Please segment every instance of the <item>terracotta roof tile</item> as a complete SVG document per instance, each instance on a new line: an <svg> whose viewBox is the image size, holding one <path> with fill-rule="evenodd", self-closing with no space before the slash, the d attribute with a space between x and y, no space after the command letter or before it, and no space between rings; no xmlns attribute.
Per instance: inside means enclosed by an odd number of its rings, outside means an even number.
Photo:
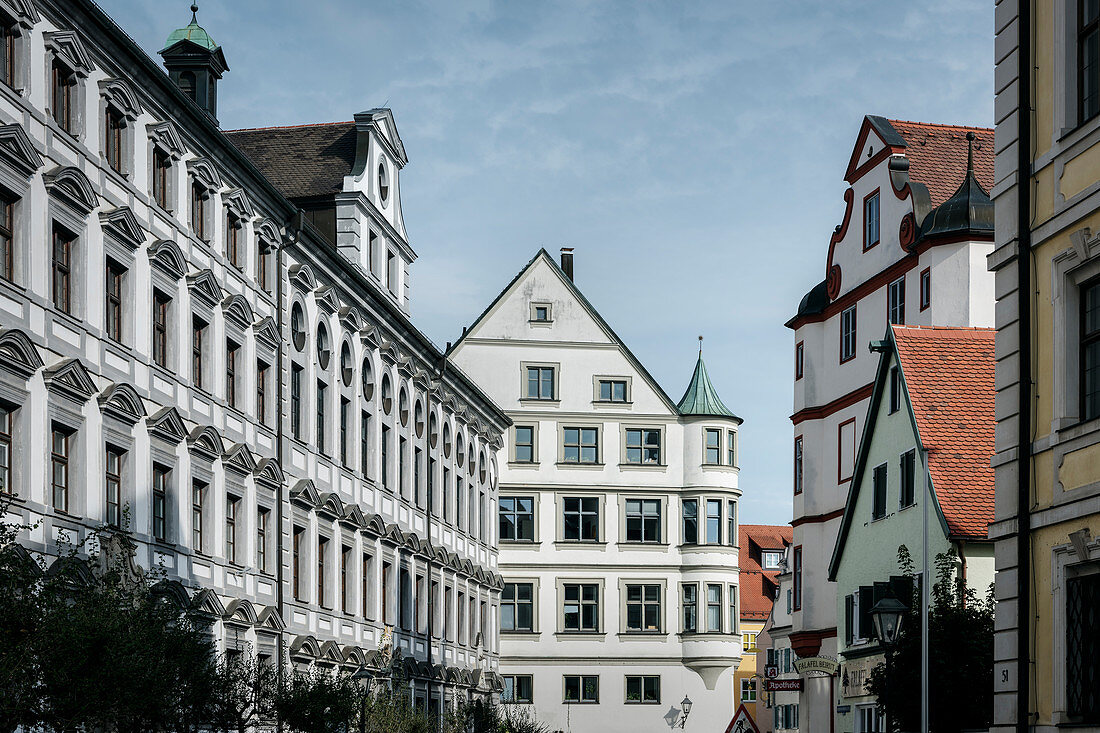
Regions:
<svg viewBox="0 0 1100 733"><path fill-rule="evenodd" d="M928 451L928 462L936 495L952 535L984 539L993 516L994 498L994 474L990 464L994 448L994 333L993 329L892 326L906 386L916 419L921 442Z"/></svg>
<svg viewBox="0 0 1100 733"><path fill-rule="evenodd" d="M778 584L779 570L764 570L761 565L761 550L766 549L782 550L793 542L793 528L789 526L761 525L743 525L738 527L740 615L742 619L755 619L766 620L770 613Z"/></svg>
<svg viewBox="0 0 1100 733"><path fill-rule="evenodd" d="M355 122L337 122L285 127L273 127L225 131L226 137L251 160L262 173L286 196L292 200L333 195L343 190L343 178L352 170L355 159L357 137Z"/></svg>
<svg viewBox="0 0 1100 733"><path fill-rule="evenodd" d="M896 120L888 121L906 141L905 154L910 162L910 177L928 187L933 207L947 201L963 182L967 168L967 146L966 133L972 131L976 136L974 143L974 161L976 178L987 194L991 189L994 179L994 130L988 128L959 126Z"/></svg>

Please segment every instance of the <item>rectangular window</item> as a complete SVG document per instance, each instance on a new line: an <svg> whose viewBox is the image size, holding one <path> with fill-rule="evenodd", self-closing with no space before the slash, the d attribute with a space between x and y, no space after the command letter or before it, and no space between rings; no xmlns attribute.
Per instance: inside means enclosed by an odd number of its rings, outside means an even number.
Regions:
<svg viewBox="0 0 1100 733"><path fill-rule="evenodd" d="M755 680L751 678L742 678L740 681L741 685L740 698L742 702L750 702L755 703L757 695Z"/></svg>
<svg viewBox="0 0 1100 733"><path fill-rule="evenodd" d="M534 462L534 430L533 426L516 426L514 430L515 452L515 461L519 463L530 463Z"/></svg>
<svg viewBox="0 0 1100 733"><path fill-rule="evenodd" d="M855 358L857 333L856 312L856 306L854 305L841 312L840 333L840 362L843 363Z"/></svg>
<svg viewBox="0 0 1100 733"><path fill-rule="evenodd" d="M737 633L740 628L738 610L738 587L730 585L728 591L727 598L728 602L727 606L728 610L728 629L729 633Z"/></svg>
<svg viewBox="0 0 1100 733"><path fill-rule="evenodd" d="M627 542L638 542L661 543L661 502L656 499L627 499L625 503L626 537Z"/></svg>
<svg viewBox="0 0 1100 733"><path fill-rule="evenodd" d="M627 402L627 382L624 380L599 380L599 400L605 402L618 402L623 403Z"/></svg>
<svg viewBox="0 0 1100 733"><path fill-rule="evenodd" d="M1083 123L1100 113L1100 4L1094 0L1078 0L1077 39L1078 97L1079 123Z"/></svg>
<svg viewBox="0 0 1100 733"><path fill-rule="evenodd" d="M554 385L554 367L532 367L528 366L527 371L527 399L555 400Z"/></svg>
<svg viewBox="0 0 1100 733"><path fill-rule="evenodd" d="M705 456L704 463L708 465L721 465L720 454L721 429L707 428L705 431Z"/></svg>
<svg viewBox="0 0 1100 733"><path fill-rule="evenodd" d="M52 116L61 129L72 135L76 135L76 117L74 107L75 90L77 83L76 74L59 61L54 60L51 68L52 78Z"/></svg>
<svg viewBox="0 0 1100 733"><path fill-rule="evenodd" d="M227 404L231 407L236 407L236 381L237 363L239 352L239 345L231 341L227 341L226 348L226 398Z"/></svg>
<svg viewBox="0 0 1100 733"><path fill-rule="evenodd" d="M564 539L572 541L599 541L599 500L595 497L563 497L563 509Z"/></svg>
<svg viewBox="0 0 1100 733"><path fill-rule="evenodd" d="M121 113L111 106L107 106L105 114L104 147L105 157L109 166L120 174L124 173L123 148L125 132L125 120Z"/></svg>
<svg viewBox="0 0 1100 733"><path fill-rule="evenodd" d="M656 465L661 463L661 431L656 429L626 429L626 455L627 463L636 464L649 464Z"/></svg>
<svg viewBox="0 0 1100 733"><path fill-rule="evenodd" d="M500 609L501 631L531 631L533 627L533 583L505 583L502 591Z"/></svg>
<svg viewBox="0 0 1100 733"><path fill-rule="evenodd" d="M639 703L660 703L660 676L626 676L626 691L625 700L626 704Z"/></svg>
<svg viewBox="0 0 1100 733"><path fill-rule="evenodd" d="M384 488L389 489L389 458L390 430L389 426L381 425L381 441L380 445L381 449L381 483Z"/></svg>
<svg viewBox="0 0 1100 733"><path fill-rule="evenodd" d="M734 431L727 431L727 465L734 467L738 466L737 455L737 433Z"/></svg>
<svg viewBox="0 0 1100 733"><path fill-rule="evenodd" d="M804 487L804 471L803 448L803 440L802 436L796 436L794 443L794 465L793 469L794 485L794 494L802 494Z"/></svg>
<svg viewBox="0 0 1100 733"><path fill-rule="evenodd" d="M105 453L105 474L106 518L108 525L115 528L120 528L122 519L121 490L122 452L108 446Z"/></svg>
<svg viewBox="0 0 1100 733"><path fill-rule="evenodd" d="M727 512L726 523L727 529L726 544L732 546L737 546L738 541L737 532L736 500L727 500Z"/></svg>
<svg viewBox="0 0 1100 733"><path fill-rule="evenodd" d="M349 399L341 397L340 406L340 454L341 464L345 467L349 467L350 443L349 427L351 403Z"/></svg>
<svg viewBox="0 0 1100 733"><path fill-rule="evenodd" d="M1080 293L1081 309L1080 320L1081 324L1080 359L1081 366L1082 416L1083 420L1090 420L1100 416L1100 278L1083 285Z"/></svg>
<svg viewBox="0 0 1100 733"><path fill-rule="evenodd" d="M383 624L391 624L391 614L389 606L390 592L390 584L392 576L392 568L391 564L383 562L381 570L381 581L380 585L381 597L381 613Z"/></svg>
<svg viewBox="0 0 1100 733"><path fill-rule="evenodd" d="M643 632L659 632L661 628L661 586L656 584L638 585L626 585L626 631Z"/></svg>
<svg viewBox="0 0 1100 733"><path fill-rule="evenodd" d="M564 703L599 703L598 689L599 676L587 676L565 675L564 680Z"/></svg>
<svg viewBox="0 0 1100 733"><path fill-rule="evenodd" d="M316 445L319 452L324 453L326 449L326 415L327 385L324 381L318 380L316 391Z"/></svg>
<svg viewBox="0 0 1100 733"><path fill-rule="evenodd" d="M387 252L386 265L386 286L392 293L396 292L395 287L397 278L396 274L395 255L391 252Z"/></svg>
<svg viewBox="0 0 1100 733"><path fill-rule="evenodd" d="M889 324L905 324L905 281L904 276L890 283L888 287L888 311L887 315Z"/></svg>
<svg viewBox="0 0 1100 733"><path fill-rule="evenodd" d="M152 189L153 199L160 208L168 210L169 177L171 166L171 160L168 154L159 148L155 148L153 154Z"/></svg>
<svg viewBox="0 0 1100 733"><path fill-rule="evenodd" d="M225 529L225 550L226 558L230 563L235 563L237 559L237 519L240 503L240 499L231 495L227 495L226 506Z"/></svg>
<svg viewBox="0 0 1100 733"><path fill-rule="evenodd" d="M260 507L257 511L257 531L256 538L257 548L256 552L257 560L257 569L261 572L268 572L267 552L270 515L270 510Z"/></svg>
<svg viewBox="0 0 1100 733"><path fill-rule="evenodd" d="M206 492L206 485L196 480L192 485L192 549L199 554L203 553L205 548L204 543L204 512Z"/></svg>
<svg viewBox="0 0 1100 733"><path fill-rule="evenodd" d="M267 425L267 404L268 400L267 396L269 371L270 365L258 360L257 365L256 394L256 417L261 424Z"/></svg>
<svg viewBox="0 0 1100 733"><path fill-rule="evenodd" d="M915 502L915 463L916 453L914 449L902 454L900 461L900 472L901 476L900 489L900 498L899 503L901 507L912 506Z"/></svg>
<svg viewBox="0 0 1100 733"><path fill-rule="evenodd" d="M761 563L762 567L767 570L774 570L779 569L782 561L782 551L763 551Z"/></svg>
<svg viewBox="0 0 1100 733"><path fill-rule="evenodd" d="M565 427L563 431L563 457L565 463L597 464L598 460L598 430L594 428L579 428Z"/></svg>
<svg viewBox="0 0 1100 733"><path fill-rule="evenodd" d="M368 478L369 472L370 421L371 417L369 411L363 410L360 416L360 471L363 478Z"/></svg>
<svg viewBox="0 0 1100 733"><path fill-rule="evenodd" d="M302 414L302 378L303 368L296 364L292 364L290 378L290 403L291 433L293 438L297 440L301 440Z"/></svg>
<svg viewBox="0 0 1100 733"><path fill-rule="evenodd" d="M414 448L414 461L413 492L415 505L419 508L423 507L421 491L421 484L422 464L423 460L422 453L422 449L418 448Z"/></svg>
<svg viewBox="0 0 1100 733"><path fill-rule="evenodd" d="M56 224L53 229L52 268L52 284L53 304L59 310L69 314L73 314L73 305L71 296L72 262L73 249L76 237Z"/></svg>
<svg viewBox="0 0 1100 733"><path fill-rule="evenodd" d="M698 605L697 592L698 594L698 584L690 583L682 585L683 632L688 633L693 633L697 631L698 627L697 619Z"/></svg>
<svg viewBox="0 0 1100 733"><path fill-rule="evenodd" d="M890 368L889 377L889 415L897 412L900 408L901 395L900 372L899 367L895 366Z"/></svg>
<svg viewBox="0 0 1100 733"><path fill-rule="evenodd" d="M802 601L802 548L801 546L793 548L793 578L792 587L793 593L794 611L801 611Z"/></svg>
<svg viewBox="0 0 1100 733"><path fill-rule="evenodd" d="M361 570L361 615L365 618L373 618L373 614L371 610L370 597L371 588L373 580L373 557L365 552L362 557ZM449 609L449 596L447 609ZM445 621L447 611L445 609Z"/></svg>
<svg viewBox="0 0 1100 733"><path fill-rule="evenodd" d="M711 632L721 632L722 596L722 586L715 584L707 584L707 630Z"/></svg>
<svg viewBox="0 0 1100 733"><path fill-rule="evenodd" d="M206 220L207 190L197 181L193 181L191 188L191 219L190 223L192 231L197 238L203 241L207 241Z"/></svg>
<svg viewBox="0 0 1100 733"><path fill-rule="evenodd" d="M880 218L879 213L880 205L879 193L877 190L864 200L864 240L863 247L865 251L876 245L880 239Z"/></svg>
<svg viewBox="0 0 1100 733"><path fill-rule="evenodd" d="M346 545L341 547L340 583L341 609L343 613L347 614L351 613L351 601L348 575L352 548Z"/></svg>
<svg viewBox="0 0 1100 733"><path fill-rule="evenodd" d="M722 500L715 500L707 499L706 504L706 544L720 544L722 539L720 537Z"/></svg>
<svg viewBox="0 0 1100 733"><path fill-rule="evenodd" d="M397 478L398 484L398 489L403 497L406 493L406 471L407 441L404 437L400 437L398 443L398 474Z"/></svg>
<svg viewBox="0 0 1100 733"><path fill-rule="evenodd" d="M684 499L682 502L682 513L683 523L682 532L684 544L698 544L698 501L694 499Z"/></svg>
<svg viewBox="0 0 1100 733"><path fill-rule="evenodd" d="M123 335L123 286L126 270L119 264L108 258L106 263L105 282L105 321L107 336L117 342L121 342Z"/></svg>
<svg viewBox="0 0 1100 733"><path fill-rule="evenodd" d="M872 520L884 518L886 513L887 473L887 465L883 464L873 469L872 484L873 482L873 497Z"/></svg>
<svg viewBox="0 0 1100 733"><path fill-rule="evenodd" d="M795 381L802 379L804 375L804 342L799 342L796 344L795 363Z"/></svg>
<svg viewBox="0 0 1100 733"><path fill-rule="evenodd" d="M748 652L753 652L757 651L757 633L749 632L744 632L742 635L743 647L743 651Z"/></svg>
<svg viewBox="0 0 1100 733"><path fill-rule="evenodd" d="M203 367L204 341L207 324L197 317L193 316L192 321L192 378L194 386L199 389L203 388L204 365Z"/></svg>
<svg viewBox="0 0 1100 733"><path fill-rule="evenodd" d="M153 296L152 349L154 363L164 368L168 367L168 317L171 300L168 296L159 291L154 289Z"/></svg>
<svg viewBox="0 0 1100 733"><path fill-rule="evenodd" d="M919 293L920 311L926 310L931 305L931 275L930 268L926 268L920 273L919 284Z"/></svg>
<svg viewBox="0 0 1100 733"><path fill-rule="evenodd" d="M241 270L240 254L241 255L240 239L241 235L241 223L239 218L233 212L227 212L226 217L226 255L230 265Z"/></svg>
<svg viewBox="0 0 1100 733"><path fill-rule="evenodd" d="M316 571L317 575L316 582L317 598L317 602L321 607L328 608L327 599L327 567L326 558L328 551L329 538L319 537L317 545Z"/></svg>
<svg viewBox="0 0 1100 733"><path fill-rule="evenodd" d="M256 277L258 286L266 293L272 293L269 270L271 250L266 241L257 241L257 264Z"/></svg>
<svg viewBox="0 0 1100 733"><path fill-rule="evenodd" d="M70 434L56 426L51 431L51 450L52 496L55 510L63 512L69 512L69 464Z"/></svg>
<svg viewBox="0 0 1100 733"><path fill-rule="evenodd" d="M502 496L499 500L499 540L528 541L534 541L534 524L533 497L510 497Z"/></svg>
<svg viewBox="0 0 1100 733"><path fill-rule="evenodd" d="M16 78L18 41L20 37L18 26L6 18L0 30L0 51L4 55L0 61L0 81L10 88L15 89L17 82Z"/></svg>
<svg viewBox="0 0 1100 733"><path fill-rule="evenodd" d="M531 675L503 675L504 688L501 694L501 703L524 703L529 704L533 702L533 679Z"/></svg>
<svg viewBox="0 0 1100 733"><path fill-rule="evenodd" d="M0 191L0 277L10 282L14 282L15 216L15 200Z"/></svg>
<svg viewBox="0 0 1100 733"><path fill-rule="evenodd" d="M565 583L563 587L563 619L565 631L595 632L599 631L599 586L595 584L585 584Z"/></svg>
<svg viewBox="0 0 1100 733"><path fill-rule="evenodd" d="M533 320L539 322L549 322L549 314L550 310L549 306L543 305L533 307Z"/></svg>
<svg viewBox="0 0 1100 733"><path fill-rule="evenodd" d="M856 447L856 422L854 417L838 425L837 433L838 447L838 483L849 481L853 476Z"/></svg>
<svg viewBox="0 0 1100 733"><path fill-rule="evenodd" d="M304 540L305 529L294 525L293 529L292 550L292 575L293 595L296 601L302 601L301 582L303 572L302 563L303 559L302 554L302 547Z"/></svg>
<svg viewBox="0 0 1100 733"><path fill-rule="evenodd" d="M1066 636L1068 651L1066 659L1066 700L1067 712L1075 724L1095 725L1100 722L1100 698L1097 694L1096 682L1100 669L1100 659L1096 654L1100 632L1100 615L1096 610L1100 605L1100 574L1093 573L1076 577L1066 577Z"/></svg>
<svg viewBox="0 0 1100 733"><path fill-rule="evenodd" d="M163 542L167 540L167 500L169 469L154 463L153 470L152 495L152 530L154 539Z"/></svg>
<svg viewBox="0 0 1100 733"><path fill-rule="evenodd" d="M885 729L885 714L879 711L876 705L862 705L856 707L856 724L855 729L856 733L883 733ZM794 710L787 712L785 728L797 728L797 705L783 706Z"/></svg>

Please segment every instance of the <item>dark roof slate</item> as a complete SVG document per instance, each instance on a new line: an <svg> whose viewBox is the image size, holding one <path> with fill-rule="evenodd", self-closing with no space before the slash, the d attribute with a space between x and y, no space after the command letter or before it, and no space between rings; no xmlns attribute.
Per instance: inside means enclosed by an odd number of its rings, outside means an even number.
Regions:
<svg viewBox="0 0 1100 733"><path fill-rule="evenodd" d="M295 126L247 129L226 131L225 136L251 160L262 173L277 186L284 195L293 200L331 196L343 191L343 178L350 173L355 162L357 138L355 121Z"/></svg>

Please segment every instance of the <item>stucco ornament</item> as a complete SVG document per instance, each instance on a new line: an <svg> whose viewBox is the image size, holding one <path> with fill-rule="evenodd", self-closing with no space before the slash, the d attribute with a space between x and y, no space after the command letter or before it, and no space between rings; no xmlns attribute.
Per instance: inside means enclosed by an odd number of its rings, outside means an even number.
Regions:
<svg viewBox="0 0 1100 733"><path fill-rule="evenodd" d="M108 533L98 537L99 551L94 557L96 575L101 577L111 574L116 574L124 588L131 589L144 582L145 570L137 564L135 557L136 544L123 535L116 533Z"/></svg>

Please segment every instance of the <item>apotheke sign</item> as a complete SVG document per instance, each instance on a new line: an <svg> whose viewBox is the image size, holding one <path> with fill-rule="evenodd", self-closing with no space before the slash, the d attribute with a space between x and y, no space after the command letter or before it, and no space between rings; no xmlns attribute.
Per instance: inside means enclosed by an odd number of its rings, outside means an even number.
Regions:
<svg viewBox="0 0 1100 733"><path fill-rule="evenodd" d="M785 679L781 680L775 679L769 680L765 680L765 690L769 692L791 691L800 693L803 689L803 679L798 679Z"/></svg>
<svg viewBox="0 0 1100 733"><path fill-rule="evenodd" d="M835 658L825 657L796 658L793 663L796 670L799 674L818 673L831 676L837 674L839 668L839 664Z"/></svg>

